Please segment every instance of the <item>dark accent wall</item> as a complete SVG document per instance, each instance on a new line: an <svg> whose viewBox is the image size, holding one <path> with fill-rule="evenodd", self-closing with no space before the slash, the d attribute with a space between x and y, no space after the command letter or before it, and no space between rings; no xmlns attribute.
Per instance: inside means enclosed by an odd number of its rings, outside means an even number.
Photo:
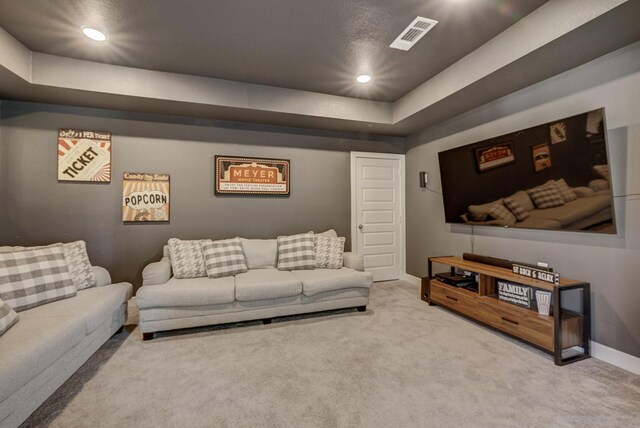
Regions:
<svg viewBox="0 0 640 428"><path fill-rule="evenodd" d="M333 228L350 242L350 150L403 153L404 139L392 137L360 136L351 134L158 116L153 116L92 109L2 101L0 128L0 192L4 217L0 225L0 245L35 245L84 239L91 261L110 270L114 281L131 281L137 289L141 284L141 273L145 265L160 258L163 244L171 237L187 239L243 237L260 238ZM233 155L291 159L291 197L214 196L214 155ZM112 132L112 179L110 184L57 182L57 128L104 130ZM165 224L151 223L123 223L121 219L122 172L154 172L171 174L171 221Z"/></svg>

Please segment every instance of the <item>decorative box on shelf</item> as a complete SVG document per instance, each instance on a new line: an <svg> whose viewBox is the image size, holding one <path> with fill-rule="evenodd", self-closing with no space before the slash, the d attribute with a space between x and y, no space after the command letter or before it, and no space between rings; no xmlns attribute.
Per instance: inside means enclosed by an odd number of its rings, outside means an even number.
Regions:
<svg viewBox="0 0 640 428"><path fill-rule="evenodd" d="M422 279L421 298L430 304L440 305L497 330L528 343L553 355L555 364L562 365L589 357L590 325L590 283L560 277L557 284L551 283L517 274L509 269L466 260L458 257L431 257L428 261L428 277ZM477 290L456 287L437 280L434 276L432 267L434 263L450 267L452 273L461 270L478 273L478 285ZM564 292L575 289L582 290L582 309L579 313L562 308L562 297ZM552 293L550 307L550 315L538 314L535 298L535 290L543 290Z"/></svg>

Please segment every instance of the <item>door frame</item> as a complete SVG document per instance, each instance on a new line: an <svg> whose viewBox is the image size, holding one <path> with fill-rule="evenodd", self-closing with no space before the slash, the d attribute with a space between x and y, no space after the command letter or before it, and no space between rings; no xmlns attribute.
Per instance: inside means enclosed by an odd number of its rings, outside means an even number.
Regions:
<svg viewBox="0 0 640 428"><path fill-rule="evenodd" d="M400 280L406 273L406 214L405 210L406 200L405 195L406 191L405 182L405 154L400 154L351 151L350 156L351 199L351 251L359 253L357 234L358 233L357 220L357 192L360 190L356 188L356 160L359 158L372 158L379 159L400 160L399 180L400 186L400 235L399 239L400 251Z"/></svg>

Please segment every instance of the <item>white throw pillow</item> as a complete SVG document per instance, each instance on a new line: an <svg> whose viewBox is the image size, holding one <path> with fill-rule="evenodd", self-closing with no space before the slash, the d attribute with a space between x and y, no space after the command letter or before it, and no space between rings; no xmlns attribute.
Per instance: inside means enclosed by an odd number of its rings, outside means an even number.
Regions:
<svg viewBox="0 0 640 428"><path fill-rule="evenodd" d="M174 276L178 279L202 277L207 276L205 264L201 247L201 240L183 240L172 238L168 240L169 255Z"/></svg>
<svg viewBox="0 0 640 428"><path fill-rule="evenodd" d="M204 257L207 275L210 278L216 278L234 275L248 271L241 241L238 237L231 239L212 241L205 241L201 243L202 252Z"/></svg>
<svg viewBox="0 0 640 428"><path fill-rule="evenodd" d="M315 250L316 268L340 269L343 265L343 259L344 247L346 238L342 237L331 237L316 235L315 238Z"/></svg>
<svg viewBox="0 0 640 428"><path fill-rule="evenodd" d="M52 246L36 249L28 249L7 253L0 253L0 299L4 300L7 304L17 312L76 295L76 288L70 275L62 244L57 244Z"/></svg>
<svg viewBox="0 0 640 428"><path fill-rule="evenodd" d="M277 238L278 250L278 255L277 270L294 270L315 269L316 264L314 246L314 236L311 232L305 234L301 234L289 236L280 236Z"/></svg>
<svg viewBox="0 0 640 428"><path fill-rule="evenodd" d="M17 314L7 303L0 299L0 337L11 327L16 323L17 323L19 318Z"/></svg>

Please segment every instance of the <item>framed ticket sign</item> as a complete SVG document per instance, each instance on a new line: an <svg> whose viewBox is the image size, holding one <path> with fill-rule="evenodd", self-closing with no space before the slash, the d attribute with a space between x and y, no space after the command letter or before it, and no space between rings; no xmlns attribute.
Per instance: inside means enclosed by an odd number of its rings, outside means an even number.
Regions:
<svg viewBox="0 0 640 428"><path fill-rule="evenodd" d="M275 159L221 156L216 155L215 160L215 195L265 195L290 196L290 160Z"/></svg>
<svg viewBox="0 0 640 428"><path fill-rule="evenodd" d="M170 193L170 177L168 174L146 173L136 173L124 172L123 180L122 220L125 222L164 222L169 221Z"/></svg>
<svg viewBox="0 0 640 428"><path fill-rule="evenodd" d="M90 182L104 182L109 183L111 179L111 132L66 129L58 129L58 181Z"/></svg>

